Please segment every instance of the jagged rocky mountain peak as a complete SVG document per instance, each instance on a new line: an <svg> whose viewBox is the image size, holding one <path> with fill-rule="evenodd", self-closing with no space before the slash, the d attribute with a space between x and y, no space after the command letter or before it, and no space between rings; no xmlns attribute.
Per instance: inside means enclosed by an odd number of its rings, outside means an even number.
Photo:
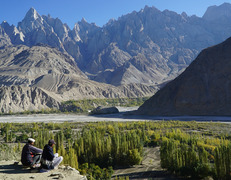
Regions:
<svg viewBox="0 0 231 180"><path fill-rule="evenodd" d="M218 21L225 18L229 18L230 20L231 16L231 4L229 3L223 3L222 5L218 6L212 6L208 7L208 8L204 15L203 14L203 19L210 21Z"/></svg>
<svg viewBox="0 0 231 180"><path fill-rule="evenodd" d="M82 23L88 23L84 17L82 17L81 22Z"/></svg>
<svg viewBox="0 0 231 180"><path fill-rule="evenodd" d="M28 12L26 14L24 18L21 22L18 23L18 29L22 31L24 34L27 33L28 33L34 30L35 29L41 28L45 25L44 22L43 18L39 15L39 14L34 8L30 8Z"/></svg>
<svg viewBox="0 0 231 180"><path fill-rule="evenodd" d="M151 7L147 5L143 8L145 9L143 9L139 12L156 12L160 13L161 11L154 6L151 6Z"/></svg>
<svg viewBox="0 0 231 180"><path fill-rule="evenodd" d="M79 22L75 24L79 24L79 26L86 28L99 28L95 23L91 23L87 22L87 20L83 17L80 22Z"/></svg>
<svg viewBox="0 0 231 180"><path fill-rule="evenodd" d="M1 24L1 25L4 29L4 25L6 27L9 27L10 26L8 22L7 21L3 21Z"/></svg>
<svg viewBox="0 0 231 180"><path fill-rule="evenodd" d="M185 17L189 17L188 16L186 12L182 12L181 15L181 16Z"/></svg>
<svg viewBox="0 0 231 180"><path fill-rule="evenodd" d="M39 18L41 18L41 17L36 10L35 10L32 6L26 14L25 19L28 19L35 20Z"/></svg>

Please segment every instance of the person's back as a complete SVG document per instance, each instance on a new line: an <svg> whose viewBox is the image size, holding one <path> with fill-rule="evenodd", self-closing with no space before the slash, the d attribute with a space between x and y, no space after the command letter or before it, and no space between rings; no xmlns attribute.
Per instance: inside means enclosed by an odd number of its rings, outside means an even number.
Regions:
<svg viewBox="0 0 231 180"><path fill-rule="evenodd" d="M29 148L30 144L28 142L23 148L21 156L21 161L24 166L30 166L33 162L32 156L32 152L30 150L30 146Z"/></svg>
<svg viewBox="0 0 231 180"><path fill-rule="evenodd" d="M42 157L45 161L46 160L52 161L54 157L53 148L47 144L44 146Z"/></svg>
<svg viewBox="0 0 231 180"><path fill-rule="evenodd" d="M28 166L33 167L34 165L39 163L41 158L42 149L37 148L33 146L35 141L34 139L30 138L28 138L28 143L26 143L26 144L23 148L21 155L21 161L24 166Z"/></svg>

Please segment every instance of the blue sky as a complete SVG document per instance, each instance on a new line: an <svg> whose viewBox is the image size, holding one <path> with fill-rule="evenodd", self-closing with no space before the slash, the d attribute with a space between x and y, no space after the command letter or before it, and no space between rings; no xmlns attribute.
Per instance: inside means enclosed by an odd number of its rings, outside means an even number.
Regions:
<svg viewBox="0 0 231 180"><path fill-rule="evenodd" d="M220 5L226 2L231 3L231 0L169 0L1 0L0 9L0 22L6 20L10 24L18 25L16 24L23 19L26 13L30 7L34 7L40 15L48 15L48 13L55 18L57 17L67 24L72 28L76 22L80 21L84 17L89 23L94 22L99 26L102 26L107 23L109 19L113 18L116 19L122 15L132 12L133 10L138 11L142 9L146 5L150 6L154 6L162 11L163 10L168 9L180 13L184 11L189 15L193 15L202 16L208 7L212 5Z"/></svg>

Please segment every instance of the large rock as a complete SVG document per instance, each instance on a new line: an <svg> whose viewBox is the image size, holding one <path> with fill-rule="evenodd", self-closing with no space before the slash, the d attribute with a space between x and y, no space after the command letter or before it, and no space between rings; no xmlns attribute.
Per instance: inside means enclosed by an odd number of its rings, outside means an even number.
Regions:
<svg viewBox="0 0 231 180"><path fill-rule="evenodd" d="M151 98L142 105L138 110L138 114L155 115L221 115L231 115L231 52L231 37L224 42L216 46L203 50L192 64L178 77L173 81L169 83L159 91Z"/></svg>
<svg viewBox="0 0 231 180"><path fill-rule="evenodd" d="M91 114L110 114L119 113L119 110L115 107L106 107L98 106L97 108L91 111Z"/></svg>

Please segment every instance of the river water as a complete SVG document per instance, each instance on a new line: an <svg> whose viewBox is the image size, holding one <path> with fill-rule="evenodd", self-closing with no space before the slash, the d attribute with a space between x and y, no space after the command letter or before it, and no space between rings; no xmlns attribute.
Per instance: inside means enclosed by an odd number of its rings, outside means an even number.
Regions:
<svg viewBox="0 0 231 180"><path fill-rule="evenodd" d="M101 115L90 116L86 115L70 114L44 114L22 115L12 115L0 116L0 123L7 123L5 122L14 123L21 123L42 122L46 122L44 123L51 122L88 122L109 121L142 121L149 120L153 121L166 120L171 120L192 121L197 121L202 122L206 121L211 122L209 121L216 122L221 122L230 123L231 121L231 117L227 116L174 116L170 117L156 116L152 116L130 115L126 113L137 109L139 107L130 107L126 108L122 107L116 107L119 109L120 113L115 114Z"/></svg>

